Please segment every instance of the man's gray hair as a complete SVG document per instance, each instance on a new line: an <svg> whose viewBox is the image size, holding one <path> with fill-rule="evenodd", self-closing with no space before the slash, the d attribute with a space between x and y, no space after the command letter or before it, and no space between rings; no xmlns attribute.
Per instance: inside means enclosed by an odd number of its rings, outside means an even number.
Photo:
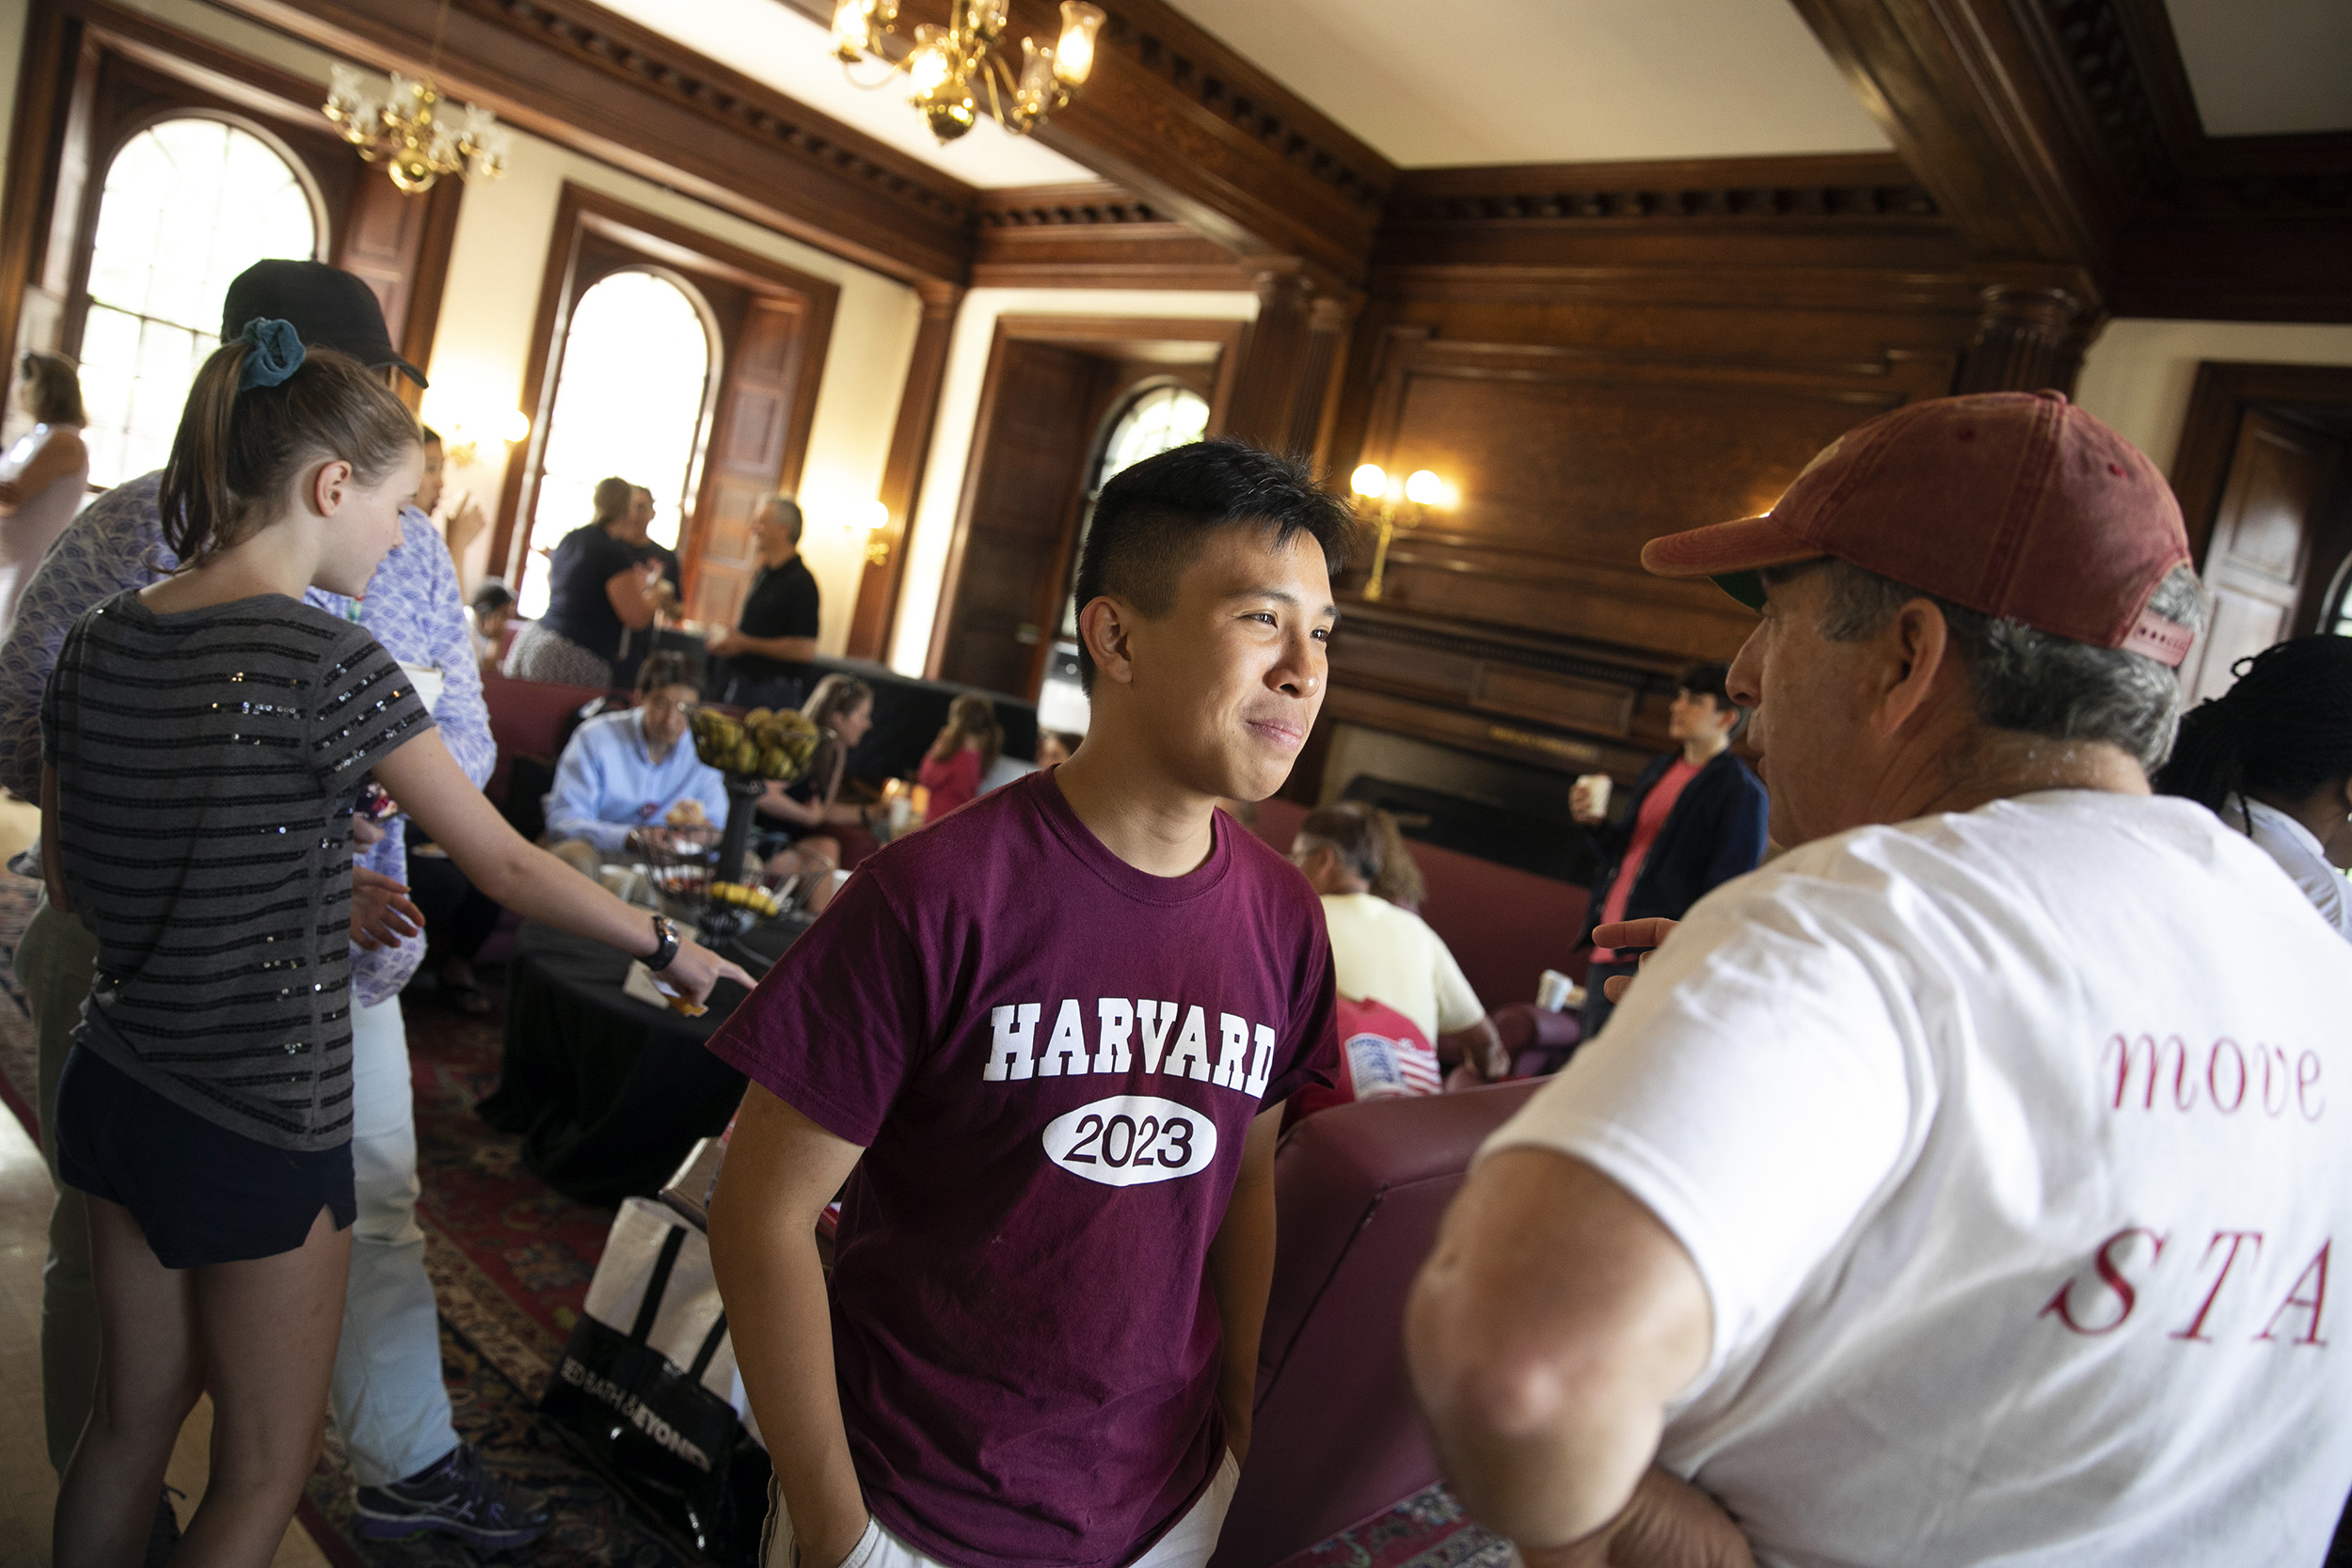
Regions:
<svg viewBox="0 0 2352 1568"><path fill-rule="evenodd" d="M1993 617L1929 594L1836 558L1826 562L1830 590L1819 630L1830 641L1851 641L1876 635L1912 599L1928 598L1942 611L1968 676L1979 721L1990 727L2066 741L2097 741L2117 745L2153 775L2170 755L2185 697L2177 672L2141 654L2098 646L2033 629L2013 619ZM2159 584L2147 608L2194 632L2203 628L2207 596L2193 570L2179 565Z"/></svg>
<svg viewBox="0 0 2352 1568"><path fill-rule="evenodd" d="M760 510L763 515L771 515L787 528L792 543L797 546L802 540L803 530L803 516L801 507L794 497L781 493L772 493L764 498L760 503Z"/></svg>

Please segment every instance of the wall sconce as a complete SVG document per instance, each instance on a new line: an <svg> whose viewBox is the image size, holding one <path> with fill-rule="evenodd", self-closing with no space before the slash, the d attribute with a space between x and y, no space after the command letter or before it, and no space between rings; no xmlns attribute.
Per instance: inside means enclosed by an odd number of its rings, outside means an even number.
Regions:
<svg viewBox="0 0 2352 1568"><path fill-rule="evenodd" d="M862 539L864 559L870 564L878 566L887 563L891 544L886 532L890 520L889 511L885 503L876 500L857 504L845 515L844 526L855 541Z"/></svg>
<svg viewBox="0 0 2352 1568"><path fill-rule="evenodd" d="M1376 543L1372 567L1360 596L1370 603L1382 597L1388 554L1396 529L1417 527L1429 510L1449 510L1459 503L1459 488L1427 468L1414 471L1400 483L1390 477L1379 466L1368 463L1358 467L1351 476L1351 487L1358 499L1359 512L1368 512L1376 525Z"/></svg>
<svg viewBox="0 0 2352 1568"><path fill-rule="evenodd" d="M437 412L428 408L424 422L437 428L443 435L445 457L452 466L473 467L481 458L483 442L498 441L510 448L525 439L531 432L531 419L519 410L469 410L456 413Z"/></svg>

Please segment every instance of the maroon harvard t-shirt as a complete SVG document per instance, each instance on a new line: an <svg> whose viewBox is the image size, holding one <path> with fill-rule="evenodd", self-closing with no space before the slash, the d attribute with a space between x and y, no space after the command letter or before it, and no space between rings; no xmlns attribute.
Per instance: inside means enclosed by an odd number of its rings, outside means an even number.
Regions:
<svg viewBox="0 0 2352 1568"><path fill-rule="evenodd" d="M832 1312L844 1424L867 1505L889 1531L926 1555L966 1568L1026 1565L1114 1568L1146 1550L1206 1489L1224 1455L1217 1391L1221 1331L1205 1268L1254 1116L1325 1073L1336 1058L1332 968L1318 899L1295 867L1220 815L1208 861L1179 879L1148 876L1114 857L1073 816L1049 773L999 790L872 858L713 1039L712 1050L834 1133L867 1148L843 1202Z"/></svg>

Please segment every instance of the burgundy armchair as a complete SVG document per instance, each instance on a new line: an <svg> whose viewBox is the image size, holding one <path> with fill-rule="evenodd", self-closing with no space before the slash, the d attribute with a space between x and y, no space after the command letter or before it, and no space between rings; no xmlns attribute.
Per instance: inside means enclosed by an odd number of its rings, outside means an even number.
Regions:
<svg viewBox="0 0 2352 1568"><path fill-rule="evenodd" d="M1278 1255L1261 1351L1250 1452L1210 1568L1266 1568L1378 1514L1439 1479L1402 1358L1402 1319L1408 1291L1479 1144L1542 1085L1524 1081L1439 1096L1373 1101L1338 1106L1303 1119L1285 1134L1277 1157Z"/></svg>

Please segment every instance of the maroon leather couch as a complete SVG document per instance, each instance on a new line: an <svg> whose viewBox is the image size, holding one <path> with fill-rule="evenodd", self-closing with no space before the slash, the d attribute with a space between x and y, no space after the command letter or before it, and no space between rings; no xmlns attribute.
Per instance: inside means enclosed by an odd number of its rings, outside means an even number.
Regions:
<svg viewBox="0 0 2352 1568"><path fill-rule="evenodd" d="M1587 960L1574 951L1590 898L1585 889L1430 845L1416 843L1409 847L1428 887L1422 915L1445 942L1488 1011L1534 999L1541 972L1554 968L1582 980ZM1273 798L1259 804L1256 832L1268 844L1287 854L1307 809L1287 800Z"/></svg>
<svg viewBox="0 0 2352 1568"><path fill-rule="evenodd" d="M497 750L496 767L484 791L494 803L504 805L514 757L535 757L552 764L561 752L560 737L565 721L583 705L606 693L599 689L537 681L516 680L494 673L484 677L485 703Z"/></svg>
<svg viewBox="0 0 2352 1568"><path fill-rule="evenodd" d="M1301 1121L1285 1134L1277 1156L1278 1253L1261 1351L1251 1449L1210 1568L1265 1568L1379 1514L1439 1479L1402 1357L1402 1318L1407 1292L1478 1146L1542 1085L1529 1081L1434 1097L1375 1101L1335 1107Z"/></svg>

